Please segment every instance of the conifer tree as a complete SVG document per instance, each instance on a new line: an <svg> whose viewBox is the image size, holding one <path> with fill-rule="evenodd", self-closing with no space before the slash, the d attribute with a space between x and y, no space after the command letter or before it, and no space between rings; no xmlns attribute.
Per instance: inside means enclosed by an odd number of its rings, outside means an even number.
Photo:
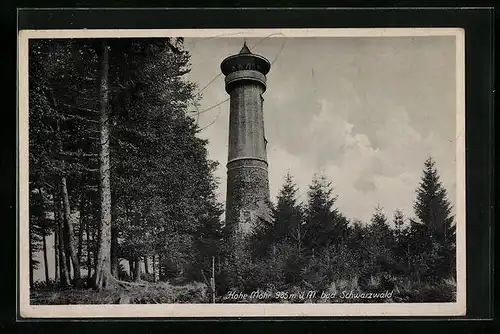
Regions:
<svg viewBox="0 0 500 334"><path fill-rule="evenodd" d="M393 222L395 230L395 235L398 242L401 235L404 228L404 216L402 211L398 209L394 212Z"/></svg>
<svg viewBox="0 0 500 334"><path fill-rule="evenodd" d="M29 234L29 248L30 256L29 260L30 264L30 289L34 284L34 270L39 269L40 262L37 258L37 254L40 252L42 244L42 239L45 238L44 228L40 220L42 212L40 204L38 200L38 190L30 191L30 211Z"/></svg>
<svg viewBox="0 0 500 334"><path fill-rule="evenodd" d="M374 238L377 244L381 245L387 248L391 246L392 240L391 240L393 235L391 230L388 224L387 218L381 206L378 204L371 219L370 231Z"/></svg>
<svg viewBox="0 0 500 334"><path fill-rule="evenodd" d="M357 219L353 219L350 225L349 230L346 247L353 253L356 269L361 268L366 265L367 251L367 242L366 242L369 238L368 227L363 225L362 221Z"/></svg>
<svg viewBox="0 0 500 334"><path fill-rule="evenodd" d="M187 106L197 102L194 84L185 80L185 74L189 72L189 54L183 48L181 39L161 39L135 40L125 41L112 40L115 51L111 68L111 83L121 88L111 99L116 124L112 128L112 183L114 196L117 234L120 239L120 254L124 257L162 256L162 264L176 264L176 268L158 268L165 272L184 272L199 279L200 268L206 268L219 247L221 206L217 203L215 192L218 184L213 176L217 163L208 160L207 141L197 138L198 129L193 119L186 115Z"/></svg>
<svg viewBox="0 0 500 334"><path fill-rule="evenodd" d="M405 218L401 210L397 209L394 213L393 219L394 229L395 227L394 234L395 243L394 248L394 254L396 258L398 268L398 272L401 273L408 274L411 269L411 265L414 254L411 247L413 242L412 231L414 232L413 223L407 224L405 226Z"/></svg>
<svg viewBox="0 0 500 334"><path fill-rule="evenodd" d="M206 261L204 253L216 254L219 237L221 208L216 199L217 182L213 175L216 164L208 159L207 141L197 137L199 129L187 112L187 107L197 102L196 86L184 77L189 71L189 53L182 48L182 38L171 39L45 40L30 41L30 191L44 187L52 204L45 206L53 211L58 224L57 233L64 233L62 237L58 235L58 258L66 265L65 258L73 254L73 270L79 271L81 261L95 277L93 285L98 289L106 287L114 267L119 257L137 259L161 255L163 264L169 260L185 267L196 267L198 262ZM30 220L32 250L34 255L43 241L36 229L37 221L33 216ZM79 216L81 222L72 237L67 238L69 216ZM41 206L35 201L30 201L31 210ZM62 188L61 175L67 180ZM62 284L67 286L66 279L61 276Z"/></svg>
<svg viewBox="0 0 500 334"><path fill-rule="evenodd" d="M303 236L301 236L300 228L302 225L302 208L297 202L297 186L289 171L285 176L285 181L277 197L277 203L273 210L274 226L273 232L276 242L287 241L294 241L301 244Z"/></svg>
<svg viewBox="0 0 500 334"><path fill-rule="evenodd" d="M276 247L284 247L285 243L291 245L300 253L302 249L304 237L302 211L301 205L297 203L297 187L291 174L288 171L285 177L285 181L277 196L277 203L273 207L271 204L273 222L259 221L252 236L252 246L254 250L254 255L258 257L269 255L274 258L276 255Z"/></svg>
<svg viewBox="0 0 500 334"><path fill-rule="evenodd" d="M387 218L381 206L378 204L371 219L371 223L368 230L369 237L367 241L368 242L367 246L371 270L378 271L390 270L389 266L391 266L393 259L392 249L394 245L394 235L388 224Z"/></svg>
<svg viewBox="0 0 500 334"><path fill-rule="evenodd" d="M74 109L68 108L67 101L73 101L75 80L74 67L69 50L70 42L66 40L32 40L30 44L30 95L29 99L30 131L29 157L30 161L30 190L43 189L47 192L46 201L54 203L56 196L63 199L64 210L52 213L54 217L59 216L63 221L65 237L57 236L61 247L73 263L74 285L78 284L80 268L76 257L74 233L70 220L72 200L78 195L79 190L71 184L77 179L84 169L82 162L83 151L80 142L84 128L82 124L86 119L77 115ZM54 210L59 206L47 204L40 210ZM55 233L60 233L60 229L54 228ZM46 234L51 230L45 229Z"/></svg>
<svg viewBox="0 0 500 334"><path fill-rule="evenodd" d="M347 235L348 223L347 219L334 207L337 197L333 195L333 190L332 183L328 181L324 175L315 175L309 188L308 195L308 204L305 213L306 229L305 244L311 254L317 253L319 251L332 245L337 245L341 244Z"/></svg>
<svg viewBox="0 0 500 334"><path fill-rule="evenodd" d="M425 162L425 166L419 187L417 190L417 196L414 205L415 214L421 223L428 227L430 233L440 241L444 243L454 243L455 228L454 227L454 217L452 214L452 208L448 198L446 189L442 186L433 158L428 158Z"/></svg>
<svg viewBox="0 0 500 334"><path fill-rule="evenodd" d="M455 275L455 232L454 217L452 214L452 207L449 201L446 189L442 186L433 158L428 158L424 164L423 175L419 187L416 191L416 199L414 205L414 209L417 220L413 225L414 231L419 233L413 233L413 237L421 239L419 243L425 243L432 246L430 250L429 261L430 273L435 276L442 277L448 275Z"/></svg>

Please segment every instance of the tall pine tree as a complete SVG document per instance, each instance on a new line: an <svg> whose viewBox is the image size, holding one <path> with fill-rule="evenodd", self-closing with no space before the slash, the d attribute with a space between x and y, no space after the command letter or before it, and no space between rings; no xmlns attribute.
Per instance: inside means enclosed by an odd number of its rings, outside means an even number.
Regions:
<svg viewBox="0 0 500 334"><path fill-rule="evenodd" d="M277 203L273 210L274 226L274 235L277 242L284 241L293 241L298 243L302 242L302 238L300 229L302 225L302 208L297 202L297 186L293 179L292 175L288 172L285 176L285 181L277 197Z"/></svg>
<svg viewBox="0 0 500 334"><path fill-rule="evenodd" d="M449 201L446 189L442 186L433 158L429 158L425 161L423 173L419 187L416 191L416 200L414 204L414 208L415 214L418 220L414 223L413 229L418 232L420 238L428 238L428 243L432 245L432 252L429 256L429 263L430 271L433 276L443 277L449 275L455 275L455 232L454 217L452 214L452 207ZM420 226L414 224L420 224Z"/></svg>
<svg viewBox="0 0 500 334"><path fill-rule="evenodd" d="M258 224L253 236L253 241L254 255L259 256L270 255L274 256L276 253L276 247L281 247L280 244L286 243L294 246L296 250L300 253L302 249L304 236L303 217L302 209L301 205L297 203L297 186L293 179L292 175L288 172L285 176L285 181L282 187L279 191L276 205L272 207L272 212L273 220L271 224L264 222Z"/></svg>
<svg viewBox="0 0 500 334"><path fill-rule="evenodd" d="M192 118L187 115L188 106L197 103L196 85L186 80L185 74L189 72L189 53L183 49L181 38L164 39L121 39L37 40L30 43L30 191L43 188L49 203L43 207L37 201L30 201L30 212L36 209L53 210L57 228L58 256L61 272L68 272L67 259L72 255L73 270L79 271L83 262L95 279L94 284L97 289L106 287L112 273L116 278L118 259L131 257L134 263L145 257L160 256L163 263L170 261L179 265L179 273L190 267L207 267L212 255L218 252L221 206L216 200L217 183L213 175L217 163L208 160L207 141L197 137L199 129ZM36 255L42 243L36 217L30 219L33 270L36 265ZM73 230L69 217L80 217L79 227ZM61 274L61 283L70 284L67 280ZM64 187L60 181L62 174L65 178Z"/></svg>
<svg viewBox="0 0 500 334"><path fill-rule="evenodd" d="M324 248L334 245L335 246L343 243L347 236L348 226L348 220L334 206L338 196L333 196L333 190L332 183L328 181L324 175L315 175L309 188L308 195L308 205L305 211L306 233L304 240L307 248L311 254L317 253Z"/></svg>
<svg viewBox="0 0 500 334"><path fill-rule="evenodd" d="M377 205L371 219L371 223L368 230L369 235L367 247L369 251L369 257L371 268L375 272L389 271L393 261L393 254L392 252L394 244L394 235L388 224L387 218L381 206Z"/></svg>

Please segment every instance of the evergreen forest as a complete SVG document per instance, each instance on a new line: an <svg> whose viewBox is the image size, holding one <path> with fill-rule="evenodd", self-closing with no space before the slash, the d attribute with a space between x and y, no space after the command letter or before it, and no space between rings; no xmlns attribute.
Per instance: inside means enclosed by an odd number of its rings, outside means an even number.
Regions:
<svg viewBox="0 0 500 334"><path fill-rule="evenodd" d="M224 207L217 197L218 179L213 175L219 163L208 158L207 140L199 139L200 130L193 109L202 97L196 85L185 78L190 69L190 56L181 38L124 38L120 39L34 39L29 41L29 206L30 298L32 304L177 303L270 302L451 302L456 300L456 275L455 220L447 191L442 184L436 164L431 157L422 162L421 182L416 184L412 215L404 216L402 211L386 212L381 206L375 207L370 221L359 221L342 213L335 204L342 193L336 193L334 181L319 173L311 180L305 201L299 201L293 172L286 174L277 198L272 200L272 222L261 221L235 251L228 241L231 231L224 223ZM383 299L341 298L344 291L359 293L391 292ZM269 291L272 295L264 300L254 300L249 295L255 291ZM248 295L236 301L226 297L235 292ZM43 271L43 280L34 280L34 270ZM301 297L304 291L319 291L315 296ZM331 297L320 299L320 292L328 292ZM55 265L49 273L49 261Z"/></svg>

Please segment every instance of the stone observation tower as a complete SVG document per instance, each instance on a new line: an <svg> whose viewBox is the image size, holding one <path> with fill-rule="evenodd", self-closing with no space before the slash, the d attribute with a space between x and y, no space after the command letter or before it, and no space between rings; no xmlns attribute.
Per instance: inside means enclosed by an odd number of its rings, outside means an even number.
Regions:
<svg viewBox="0 0 500 334"><path fill-rule="evenodd" d="M266 89L266 75L269 71L271 66L268 60L259 55L251 53L245 42L239 53L228 57L221 62L221 71L225 76L225 88L230 97L229 143L228 148L226 208L226 225L245 234L249 232L258 220L270 221L268 168L266 146L267 142L264 134L263 101L262 95Z"/></svg>

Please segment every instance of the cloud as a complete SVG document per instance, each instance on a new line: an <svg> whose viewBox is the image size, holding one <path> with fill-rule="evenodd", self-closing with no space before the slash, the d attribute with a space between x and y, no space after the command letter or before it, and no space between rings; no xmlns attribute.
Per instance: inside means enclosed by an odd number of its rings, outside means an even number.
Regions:
<svg viewBox="0 0 500 334"><path fill-rule="evenodd" d="M376 190L376 186L374 182L371 178L370 176L364 177L359 176L355 181L353 185L355 189L356 189L362 192L367 192Z"/></svg>
<svg viewBox="0 0 500 334"><path fill-rule="evenodd" d="M415 191L420 179L425 159L429 156L434 157L444 184L450 194L455 194L455 46L453 37L379 38L289 38L268 74L268 88L265 94L264 111L266 136L269 142L268 147L269 174L271 197L275 197L284 180L283 176L290 171L298 183L300 198L305 200L308 186L315 173L324 173L332 182L338 195L337 206L349 217L368 221L377 205L383 206L389 218L395 209L402 209L406 215L411 215ZM208 40L186 40L188 50L192 51L193 70L188 78L203 86L219 74L220 60L240 50L242 40L238 38L220 38ZM229 104L225 103L200 117L200 125L216 122L201 133L203 137L209 139L210 157L221 162L216 174L221 179L220 200L224 201L226 172ZM222 75L203 91L202 108L207 108L227 98ZM247 41L250 46L261 42L253 51L271 59L275 58L284 42L281 38L269 38L263 41L254 38ZM450 196L453 205L456 196Z"/></svg>

